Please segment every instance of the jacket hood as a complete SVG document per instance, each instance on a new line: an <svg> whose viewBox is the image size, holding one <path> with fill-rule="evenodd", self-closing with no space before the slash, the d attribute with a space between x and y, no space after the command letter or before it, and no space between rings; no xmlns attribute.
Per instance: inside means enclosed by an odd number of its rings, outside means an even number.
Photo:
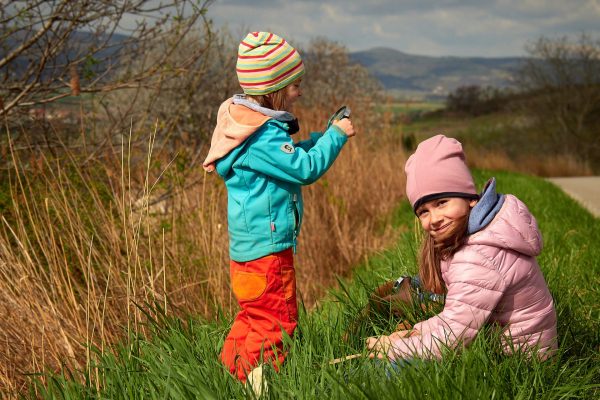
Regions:
<svg viewBox="0 0 600 400"><path fill-rule="evenodd" d="M537 256L541 251L543 245L543 241L534 216L531 214L526 205L513 195L505 195L503 203L499 211L487 226L481 230L468 237L467 244L479 244L492 246L512 250L530 256Z"/></svg>
<svg viewBox="0 0 600 400"><path fill-rule="evenodd" d="M504 195L496 193L496 182L495 178L491 178L486 184L482 193L479 195L479 199L476 205L474 206L469 215L468 228L468 234L470 235L481 230L490 223L500 210L504 201Z"/></svg>
<svg viewBox="0 0 600 400"><path fill-rule="evenodd" d="M233 99L229 99L222 103L218 111L217 118L217 123L212 135L210 151L203 163L203 168L208 172L214 171L216 161L221 159L231 152L236 148L268 121L271 117L251 109L244 105L238 104L234 104Z"/></svg>

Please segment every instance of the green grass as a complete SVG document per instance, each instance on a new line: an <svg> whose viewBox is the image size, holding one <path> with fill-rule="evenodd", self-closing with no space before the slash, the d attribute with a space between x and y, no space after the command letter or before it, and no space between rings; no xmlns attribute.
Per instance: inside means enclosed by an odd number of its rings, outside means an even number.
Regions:
<svg viewBox="0 0 600 400"><path fill-rule="evenodd" d="M481 146L488 147L496 146L496 141L501 139L500 135L507 136L513 136L512 132L506 130L508 125L509 127L514 116L508 113L495 113L475 117L471 116L449 116L442 114L436 114L416 119L403 127L403 132L415 134L420 139L431 136L430 132L434 131L454 137L463 137Z"/></svg>
<svg viewBox="0 0 600 400"><path fill-rule="evenodd" d="M394 101L393 103L387 104L382 105L380 111L390 111L393 113L403 113L407 114L417 112L427 112L439 110L445 107L445 102L423 101Z"/></svg>
<svg viewBox="0 0 600 400"><path fill-rule="evenodd" d="M359 399L510 399L599 398L600 391L600 222L551 184L540 179L505 172L496 174L499 192L515 194L525 202L536 217L544 236L545 249L538 259L555 298L559 321L560 352L553 362L538 362L519 355L507 356L498 351L498 339L490 331L480 335L470 347L461 353L448 354L442 362L430 362L404 368L398 373L390 372L388 364L360 358L334 365L327 364L333 358L364 351L364 338L370 335L390 332L397 321L376 317L364 320L346 344L341 339L350 321L358 315L371 289L384 280L406 273L415 273L415 234L411 210L406 203L400 205L392 218L394 224L403 224L409 227L399 238L397 245L359 267L351 281L345 281L312 311L301 310L299 334L288 340L289 356L280 373L267 369L270 399L354 398ZM90 383L86 371L66 371L46 375L47 385L34 378L30 395L36 389L42 398L146 399L213 398L253 398L242 385L225 372L217 360L219 351L231 321L231 316L218 315L217 322L208 322L192 318L185 320L165 318L158 308L147 326L152 332L149 338L131 338L115 347L114 353L100 356L98 367L101 390L97 391ZM480 186L491 173L484 171L475 171L476 179Z"/></svg>

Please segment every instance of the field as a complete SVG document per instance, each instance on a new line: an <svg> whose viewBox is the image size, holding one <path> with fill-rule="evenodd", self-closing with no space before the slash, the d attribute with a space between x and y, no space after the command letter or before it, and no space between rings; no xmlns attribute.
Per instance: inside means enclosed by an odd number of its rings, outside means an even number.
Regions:
<svg viewBox="0 0 600 400"><path fill-rule="evenodd" d="M459 115L449 115L443 112L440 103L430 102L418 102L414 103L391 103L386 110L392 112L396 134L411 140L403 141L413 147L419 142L429 137L440 133L457 138L465 145L467 160L471 167L498 169L546 177L557 176L585 176L594 174L594 166L589 162L583 162L574 155L559 148L522 113L511 111L496 112L477 116Z"/></svg>
<svg viewBox="0 0 600 400"><path fill-rule="evenodd" d="M375 362L364 357L329 366L329 360L346 355L364 352L364 338L370 335L389 332L397 321L375 318L364 320L346 345L340 338L366 301L368 292L382 281L415 271L415 233L412 213L404 201L393 214L393 225L406 227L391 248L366 260L355 272L351 279L342 280L338 289L332 291L310 311L302 310L298 335L289 339L289 358L279 374L267 369L268 398L352 398L461 399L598 398L600 392L600 284L598 259L600 255L600 222L551 184L541 179L513 173L477 170L475 175L480 186L492 174L499 180L499 192L515 194L525 202L537 218L544 237L544 249L539 261L554 297L558 313L560 350L554 360L542 363L519 356L504 356L498 350L498 342L491 330L479 336L473 345L460 353L450 354L441 362L417 363L392 372L385 362ZM253 398L249 392L223 370L217 360L218 353L232 317L229 313L219 312L217 320L208 321L196 317L182 318L164 317L159 305L155 305L148 321L149 337L131 336L115 347L113 353L105 352L98 360L98 364L83 370L66 369L40 377L33 376L30 395L47 398Z"/></svg>
<svg viewBox="0 0 600 400"><path fill-rule="evenodd" d="M49 151L14 144L13 138L27 139L34 135L19 135L20 131L7 128L7 134L0 143L2 166L0 173L0 300L4 305L0 310L0 393L15 395L27 387L28 374L46 369L57 371L64 367L93 371L98 357L128 336L149 334L148 313L158 303L170 317L194 316L216 319L220 311L231 314L236 306L229 286L226 199L223 180L202 170L201 162L205 149L193 147L193 139L180 138L174 142L157 137L157 127L151 130L139 128L135 139L130 131L116 139L114 145L85 150L85 131L93 132L95 119L86 119L82 118L83 130ZM356 107L350 104L356 111L353 121L361 132L361 136L350 141L328 174L304 191L306 217L302 229L303 237L319 239L299 242L297 264L300 291L307 307L312 307L335 282L337 276L345 276L370 253L384 248L392 242L394 227L384 222L403 195L404 175L395 172L404 162L405 154L386 122L369 112L369 107ZM322 127L329 115L329 109L297 110L305 131ZM381 199L373 202L373 193L378 193Z"/></svg>
<svg viewBox="0 0 600 400"><path fill-rule="evenodd" d="M297 49L305 61L301 100L291 110L300 122L299 140L324 129L331 114L342 105L350 106L357 137L350 139L328 173L303 190L305 216L295 261L301 310L299 334L287 340L289 359L278 374L266 368L270 398L600 398L598 283L599 221L540 177L600 174L598 76L579 79L580 66L596 72L597 44L582 33L580 55L549 59L549 77L566 75L558 85L535 81L545 64L534 62L532 73L517 92L470 88L442 99L443 93L467 80L486 86L507 78L506 69L519 60L416 56L380 49L363 57L373 68L358 64L345 45L320 36ZM6 53L0 60L4 83L0 91L0 352L0 398L238 398L253 397L218 364L217 355L238 306L230 288L226 189L223 179L202 169L222 101L240 91L236 65L237 33L217 26L206 11L213 1L149 1L132 2L35 2L13 2L0 8ZM540 259L558 306L561 349L555 360L542 364L522 356L507 357L497 352L498 339L490 328L467 351L447 355L442 362L419 363L398 371L364 357L364 339L370 335L388 332L398 322L376 315L359 319L369 294L377 285L402 273L414 273L417 230L404 198L404 163L420 141L439 132L460 139L480 185L491 170L498 171L501 191L517 193L538 216L547 247ZM561 50L565 43L540 40L531 51L545 61L544 48ZM363 356L332 366L328 360L357 352ZM125 17L139 19L125 35L120 33ZM400 101L398 96L405 87L404 95L423 100Z"/></svg>
<svg viewBox="0 0 600 400"><path fill-rule="evenodd" d="M426 101L416 101L408 100L404 101L398 100L393 100L386 104L380 107L382 111L388 111L397 114L421 113L430 112L443 109L445 105L442 101L438 102Z"/></svg>
<svg viewBox="0 0 600 400"><path fill-rule="evenodd" d="M0 186L0 300L5 306L0 311L0 393L13 398L30 388L32 396L56 397L64 390L76 399L83 390L93 397L121 397L124 389L142 398L156 384L159 391L207 389L207 393L242 395L242 389L221 370L216 357L236 307L229 285L225 195L222 179L203 173L199 161L204 148L194 148L193 138L183 136L161 142L159 122L151 129L142 122L110 146L86 150L86 140L103 130L102 121L73 109L69 117L81 122L81 130L66 119L45 119L47 131L31 131L50 139L53 131L64 133L48 152L12 143L12 138L32 138L7 128L7 135L0 144L2 163ZM297 256L298 287L305 311L301 317L301 335L290 342L292 356L281 375L272 375L274 398L284 398L286 391L311 398L319 394L309 388L338 397L352 383L352 394L369 381L382 381L373 375L386 368L360 359L329 368L327 360L363 350L364 337L393 328L393 320L362 321L356 335L345 345L339 339L358 314L371 288L403 271L415 272L413 219L403 204L405 177L401 170L407 156L421 140L439 132L462 139L470 167L548 176L589 175L592 169L568 156L549 156L534 148L540 137L518 113L500 113L471 117L444 114L440 103L414 102L381 103L349 96L358 136L350 141L329 173L304 191L306 216ZM578 235L579 244L562 249L563 239L549 239L546 252L554 254L546 271L558 297L566 290L568 311L585 295L584 305L597 304L597 293L576 281L560 286L569 276L552 279L552 274L564 273L564 266L580 262L574 258L596 250ZM564 372L593 386L598 382L588 379L589 357L597 357L597 327L585 325L566 346L568 364L584 358L579 370ZM329 116L329 105L297 109L304 135L322 126ZM495 350L483 351L487 366L466 367L486 371L513 362L516 358L485 358ZM573 226L564 232L577 232L574 216L566 221L543 215L544 207L540 213L550 226ZM567 324L582 324L582 317L565 311ZM516 175L507 175L507 183L534 180ZM580 341L594 351L567 350ZM544 381L540 391L546 394L548 382L540 375L527 377ZM484 341L473 348L493 349L493 344ZM440 373L445 363L424 366ZM452 374L462 355L448 365ZM520 188L523 198L537 194ZM368 397L386 397L375 389ZM599 315L593 307L586 318ZM598 281L592 274L583 283Z"/></svg>

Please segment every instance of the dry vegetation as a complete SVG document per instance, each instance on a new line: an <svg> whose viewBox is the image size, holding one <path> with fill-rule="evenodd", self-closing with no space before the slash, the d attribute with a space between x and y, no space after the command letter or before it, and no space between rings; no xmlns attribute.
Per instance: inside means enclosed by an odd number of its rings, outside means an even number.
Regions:
<svg viewBox="0 0 600 400"><path fill-rule="evenodd" d="M523 154L518 157L512 157L502 150L491 150L467 144L465 148L468 155L468 163L473 168L508 171L517 172L544 177L569 176L590 176L594 174L592 169L589 164L572 155L565 154L561 154L550 157L544 154Z"/></svg>
<svg viewBox="0 0 600 400"><path fill-rule="evenodd" d="M233 75L236 43L224 31L216 36L198 9L199 30L176 25L173 30L143 37L148 46L144 56L127 64L125 71L105 71L98 76L117 78L119 91L102 92L106 81L84 76L81 69L87 56L83 48L74 65L56 72L53 80L44 83L45 75L28 70L11 84L23 91L2 92L3 132L0 149L0 394L17 393L27 385L26 373L60 368L64 365L93 373L94 360L115 342L136 334L145 334L146 312L160 306L169 315L198 315L216 317L236 311L229 285L225 187L219 176L205 174L200 165L219 103L238 89ZM351 139L332 169L318 182L305 189L305 222L299 241L297 264L300 295L309 308L335 281L336 275L346 275L369 254L391 243L397 235L385 220L403 196L405 155L401 136L392 126L391 114L374 111L382 100L378 86L363 68L350 64L344 47L319 39L301 51L306 61L305 95L297 112L302 124L302 135L323 128L330 114L343 104L350 105L358 137ZM504 155L479 153L469 159L478 167L524 170L522 165ZM75 2L60 1L57 13L73 5L73 12L85 13ZM148 2L138 0L133 11L142 13ZM61 43L47 42L54 55L59 54ZM39 80L37 87L22 86L23 79ZM49 117L68 107L68 118ZM23 2L45 11L42 1ZM52 104L55 95L72 103ZM136 69L144 77L134 86ZM49 104L39 116L35 107ZM35 42L35 34L26 31L25 36ZM565 158L563 166L579 165ZM3 56L6 66L16 59ZM104 36L104 25L100 24L99 39ZM58 13L52 21L67 20ZM111 14L108 2L101 11ZM161 68L152 67L157 59Z"/></svg>
<svg viewBox="0 0 600 400"><path fill-rule="evenodd" d="M218 307L233 310L229 287L226 224L226 195L223 184L217 176L204 174L200 168L180 176L166 154L153 154L151 134L144 170L132 170L129 161L133 156L126 141L116 157L105 157L106 161L82 169L74 158L58 161L43 156L22 160L17 152L11 151L10 191L12 208L2 216L0 235L0 302L0 323L3 369L0 376L3 387L12 388L23 383L22 373L42 370L46 365L56 369L64 363L79 368L89 368L95 355L89 346L97 346L101 353L114 341L129 333L144 333L144 305L155 304L164 307L167 313L209 315ZM386 142L384 121L377 129L365 125L357 112L356 123L361 135L346 148L334 167L321 181L306 190L306 222L300 239L298 268L300 293L309 305L333 282L336 274L347 274L352 266L393 238L389 230L382 227L381 218L395 206L401 197L404 176L397 172L405 157L393 143L382 147L370 143L377 135L377 142ZM182 180L174 194L166 200L151 204L160 192L161 179ZM143 181L141 197L135 183ZM309 110L301 113L310 121Z"/></svg>
<svg viewBox="0 0 600 400"><path fill-rule="evenodd" d="M109 351L111 344L132 334L144 334L147 306L162 307L167 314L217 316L217 310L236 311L229 286L225 186L217 175L205 174L198 162L207 151L198 135L186 135L182 125L156 118L152 126L147 119L177 107L181 99L157 100L136 91L137 104L125 104L126 92L119 92L102 98L104 110L120 117L125 109L132 115L130 129L114 134L115 124L88 112L91 102L81 98L77 118L81 131L65 143L60 122L37 121L55 145L46 150L32 142L36 125L5 122L3 148L3 190L5 197L0 224L0 333L1 358L0 387L9 392L22 390L27 381L25 373L70 366L82 370L92 369L97 354ZM323 128L329 115L345 101L353 110L353 121L360 134L350 141L330 172L319 182L305 189L305 222L299 243L297 263L300 295L309 308L335 281L336 275L346 275L370 253L388 244L396 237L384 220L402 197L405 177L401 172L405 157L397 136L391 133L388 116L373 113L379 90L363 69L349 64L345 49L333 43L318 41L310 45L307 58L321 57L321 74L314 72L306 84L302 108L296 111L302 122L302 135ZM210 96L191 93L187 100L204 108L196 130L207 132L212 128L203 124L219 104L212 98L227 89L230 80L218 79L211 85L205 80L193 79L208 88ZM334 69L352 82L339 91L333 88ZM83 145L90 132L103 139L100 145Z"/></svg>

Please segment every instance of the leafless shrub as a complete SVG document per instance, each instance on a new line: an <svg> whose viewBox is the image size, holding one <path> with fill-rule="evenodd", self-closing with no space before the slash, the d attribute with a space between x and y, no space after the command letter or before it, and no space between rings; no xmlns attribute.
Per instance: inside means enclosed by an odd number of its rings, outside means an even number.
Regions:
<svg viewBox="0 0 600 400"><path fill-rule="evenodd" d="M499 111L504 107L508 100L508 93L504 90L492 87L481 87L477 85L470 85L466 86L461 86L457 88L448 95L446 101L446 110L452 113L457 113L467 115L476 116Z"/></svg>
<svg viewBox="0 0 600 400"><path fill-rule="evenodd" d="M202 76L174 75L155 100L151 88L138 89L129 115L127 90L111 93L105 110L115 110L114 102L121 96L123 116L131 116L131 132L116 131L110 145L99 149L62 146L59 153L18 150L12 140L0 147L3 157L2 172L9 202L0 219L0 348L0 385L16 392L27 382L24 373L42 371L45 367L60 368L62 364L94 374L94 356L87 346L94 345L103 353L129 332L144 334L144 315L138 305L159 304L170 315L212 315L215 307L231 311L236 307L229 285L225 187L220 177L207 174L185 154L189 143L161 140L158 133L196 128L210 131L208 112L237 88L229 88L228 63L235 62L235 51L210 47L207 51L224 67L221 71L216 64L197 64ZM373 97L377 94L359 89L371 83L355 81L368 76L354 67L342 63L330 67L349 74L330 80L325 74L313 81L310 70L306 76L306 86L321 82L315 88L321 96L337 95L329 101L305 88L305 105L296 109L304 130L323 130L330 113L347 101L353 108L353 120L359 132L327 175L306 190L306 223L301 234L298 261L299 289L306 304L313 304L335 280L335 275L345 275L369 253L396 239L393 231L381 221L402 196L404 155L399 139L389 128L389 118L375 118ZM84 107L80 128L88 133L97 128L102 132L111 125ZM347 78L353 81L344 99L329 86ZM173 85L187 91L187 100L177 98L178 92L164 89ZM205 125L195 125L196 118L187 115L207 113ZM188 111L175 110L188 100L193 102ZM24 131L14 132L9 129L8 139ZM181 126L164 122L182 120ZM193 84L206 90L192 91ZM341 51L338 61L345 59Z"/></svg>
<svg viewBox="0 0 600 400"><path fill-rule="evenodd" d="M528 95L518 102L529 117L534 119L535 126L541 135L538 139L541 144L550 142L553 150L576 155L584 161L600 162L600 73L600 41L584 33L575 40L565 37L554 39L542 37L526 48L531 57L527 59L518 75L518 82Z"/></svg>
<svg viewBox="0 0 600 400"><path fill-rule="evenodd" d="M328 117L342 105L348 105L365 119L373 117L365 110L371 111L376 102L383 100L382 88L379 82L369 74L366 68L349 60L348 52L346 48L338 43L322 38L318 38L311 41L306 49L301 50L306 67L306 74L303 82L304 92L302 102L303 107L312 111L314 115L326 122Z"/></svg>
<svg viewBox="0 0 600 400"><path fill-rule="evenodd" d="M173 65L171 55L179 46L186 34L200 21L207 24L203 18L210 1L199 3L183 0L175 0L158 3L146 0L104 2L57 0L50 1L28 0L16 2L3 2L0 12L0 70L3 76L2 94L3 106L0 110L0 116L8 115L14 109L55 102L65 97L82 93L101 93L117 89L156 85L156 79L168 71L174 73L196 61L201 56L203 48L198 47L187 48L188 57ZM153 58L151 63L144 63L142 68L131 68L127 60L144 60L159 44L163 50L160 58Z"/></svg>

